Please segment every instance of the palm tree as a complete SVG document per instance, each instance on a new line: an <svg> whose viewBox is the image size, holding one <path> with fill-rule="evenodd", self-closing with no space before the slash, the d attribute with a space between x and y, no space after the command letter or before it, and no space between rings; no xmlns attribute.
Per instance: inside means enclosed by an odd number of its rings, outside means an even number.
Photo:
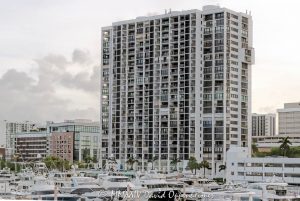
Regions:
<svg viewBox="0 0 300 201"><path fill-rule="evenodd" d="M152 157L154 156L150 155L148 161L148 162L152 164L152 171L154 168L154 162L159 159L158 158L157 156Z"/></svg>
<svg viewBox="0 0 300 201"><path fill-rule="evenodd" d="M17 171L17 162L20 156L17 152L13 157L13 158L15 162L14 165L15 163L14 170L16 173Z"/></svg>
<svg viewBox="0 0 300 201"><path fill-rule="evenodd" d="M190 157L190 158L187 165L192 172L194 171L192 170L195 170L195 174L196 174L196 170L200 168L199 164L196 159L195 157Z"/></svg>
<svg viewBox="0 0 300 201"><path fill-rule="evenodd" d="M89 163L92 159L90 155L89 151L86 147L83 151L83 161L84 159L85 163Z"/></svg>
<svg viewBox="0 0 300 201"><path fill-rule="evenodd" d="M54 156L47 156L43 161L46 165L48 169L61 169L63 171L65 168L66 170L70 169L70 162L66 160L63 160L62 158Z"/></svg>
<svg viewBox="0 0 300 201"><path fill-rule="evenodd" d="M131 168L130 170L134 170L133 169L134 162L135 163L139 161L131 157L129 158L127 158L129 159L125 162L132 167Z"/></svg>
<svg viewBox="0 0 300 201"><path fill-rule="evenodd" d="M95 155L92 159L93 164L94 163L97 163L98 161L96 156Z"/></svg>
<svg viewBox="0 0 300 201"><path fill-rule="evenodd" d="M257 145L253 143L251 146L251 151L252 151L251 155L254 156L256 156L254 155L258 152L258 148Z"/></svg>
<svg viewBox="0 0 300 201"><path fill-rule="evenodd" d="M177 164L182 161L178 158L174 158L170 163L172 165L174 165L175 169L176 171L177 169Z"/></svg>
<svg viewBox="0 0 300 201"><path fill-rule="evenodd" d="M204 178L205 176L205 169L209 169L209 162L205 160L201 162L200 165L201 168L204 168Z"/></svg>
<svg viewBox="0 0 300 201"><path fill-rule="evenodd" d="M279 147L282 152L284 157L286 156L288 151L290 150L290 146L288 145L292 145L292 144L289 139L289 136L285 137L283 137L280 139L278 143L281 143L280 147Z"/></svg>
<svg viewBox="0 0 300 201"><path fill-rule="evenodd" d="M220 165L219 168L219 172L221 172L221 171L226 169L226 165Z"/></svg>

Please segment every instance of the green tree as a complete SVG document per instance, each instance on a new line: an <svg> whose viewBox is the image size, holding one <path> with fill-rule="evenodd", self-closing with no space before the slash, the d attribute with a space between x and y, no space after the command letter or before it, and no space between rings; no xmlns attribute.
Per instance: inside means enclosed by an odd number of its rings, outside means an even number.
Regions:
<svg viewBox="0 0 300 201"><path fill-rule="evenodd" d="M92 161L92 157L90 156L90 152L86 147L83 151L83 159L85 163L90 163Z"/></svg>
<svg viewBox="0 0 300 201"><path fill-rule="evenodd" d="M221 171L226 169L226 165L220 165L219 168L219 172L221 172Z"/></svg>
<svg viewBox="0 0 300 201"><path fill-rule="evenodd" d="M195 170L195 174L196 174L196 170L200 168L200 166L195 157L190 157L187 165L189 169L193 172L193 170Z"/></svg>
<svg viewBox="0 0 300 201"><path fill-rule="evenodd" d="M154 156L152 155L150 155L148 161L148 163L151 163L152 167L152 171L154 168L154 162L159 159L158 158L157 156L152 157Z"/></svg>
<svg viewBox="0 0 300 201"><path fill-rule="evenodd" d="M129 170L133 170L133 168L134 163L138 162L139 161L131 157L127 159L129 160L126 161L126 164L130 165L131 169Z"/></svg>
<svg viewBox="0 0 300 201"><path fill-rule="evenodd" d="M97 163L98 161L96 156L95 155L92 159L93 164L94 163Z"/></svg>
<svg viewBox="0 0 300 201"><path fill-rule="evenodd" d="M52 156L46 156L48 157L44 158L43 162L44 162L48 169L52 170L53 169L57 168L56 165L56 157Z"/></svg>
<svg viewBox="0 0 300 201"><path fill-rule="evenodd" d="M8 161L6 163L6 167L10 169L10 170L15 172L19 172L21 168L21 165L17 163Z"/></svg>
<svg viewBox="0 0 300 201"><path fill-rule="evenodd" d="M0 168L1 170L6 167L6 163L5 159L1 159L0 162Z"/></svg>
<svg viewBox="0 0 300 201"><path fill-rule="evenodd" d="M174 170L177 170L177 164L181 162L181 160L179 158L175 158L169 163L174 166Z"/></svg>
<svg viewBox="0 0 300 201"><path fill-rule="evenodd" d="M47 168L51 170L55 169L63 171L64 170L69 170L71 167L71 165L69 161L67 160L65 160L59 157L53 156L47 156L47 157L43 159L43 161L47 167Z"/></svg>
<svg viewBox="0 0 300 201"><path fill-rule="evenodd" d="M292 144L289 139L289 136L285 137L284 137L280 139L278 143L281 143L279 149L280 147L280 151L281 150L284 157L287 156L287 153L290 149L290 145L292 145Z"/></svg>
<svg viewBox="0 0 300 201"><path fill-rule="evenodd" d="M204 178L206 176L205 171L205 169L209 169L209 162L205 160L201 162L200 165L201 168L204 168Z"/></svg>
<svg viewBox="0 0 300 201"><path fill-rule="evenodd" d="M256 153L258 153L258 148L256 144L254 143L252 143L251 148L251 154L252 156L256 156Z"/></svg>

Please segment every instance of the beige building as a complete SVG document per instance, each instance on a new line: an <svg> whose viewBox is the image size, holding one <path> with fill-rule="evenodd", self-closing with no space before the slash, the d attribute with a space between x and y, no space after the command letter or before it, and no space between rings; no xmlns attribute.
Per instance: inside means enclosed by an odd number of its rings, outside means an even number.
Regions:
<svg viewBox="0 0 300 201"><path fill-rule="evenodd" d="M15 134L14 145L14 147L15 155L18 156L18 161L27 162L33 161L37 159L39 159L39 157L43 158L49 155L49 133L48 133L44 130L45 131L40 131L24 132Z"/></svg>
<svg viewBox="0 0 300 201"><path fill-rule="evenodd" d="M294 103L285 103L283 109L279 109L277 110L278 114L279 134L300 134L300 102L296 102Z"/></svg>
<svg viewBox="0 0 300 201"><path fill-rule="evenodd" d="M252 136L274 136L276 133L276 114L258 114L254 113L253 115L252 113Z"/></svg>
<svg viewBox="0 0 300 201"><path fill-rule="evenodd" d="M270 152L272 148L279 147L280 145L279 141L283 138L285 137L289 137L289 140L292 144L289 146L300 146L300 134L278 134L280 135L272 136L252 136L252 142L255 143L258 149L258 151L263 152Z"/></svg>

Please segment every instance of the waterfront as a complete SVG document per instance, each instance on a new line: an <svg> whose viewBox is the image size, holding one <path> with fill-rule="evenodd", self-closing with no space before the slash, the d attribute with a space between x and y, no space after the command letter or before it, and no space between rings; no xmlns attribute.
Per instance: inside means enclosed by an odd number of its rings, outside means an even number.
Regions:
<svg viewBox="0 0 300 201"><path fill-rule="evenodd" d="M72 169L66 172L56 171L49 171L44 163L40 162L32 168L28 166L15 174L6 168L0 171L0 194L2 199L43 200L81 200L92 201L101 200L105 201L124 200L139 200L144 201L166 200L170 201L181 200L189 201L212 200L300 200L299 187L289 186L287 183L281 182L275 177L270 181L259 183L217 183L216 180L206 178L202 175L193 173L191 171L175 172L165 174L152 170L146 172L132 171L110 171L91 169Z"/></svg>

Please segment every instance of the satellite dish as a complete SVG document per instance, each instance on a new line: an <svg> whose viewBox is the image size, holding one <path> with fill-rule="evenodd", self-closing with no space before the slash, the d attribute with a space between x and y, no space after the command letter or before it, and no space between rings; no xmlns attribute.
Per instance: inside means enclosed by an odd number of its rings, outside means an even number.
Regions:
<svg viewBox="0 0 300 201"><path fill-rule="evenodd" d="M39 159L42 158L41 154L37 154L37 158Z"/></svg>

